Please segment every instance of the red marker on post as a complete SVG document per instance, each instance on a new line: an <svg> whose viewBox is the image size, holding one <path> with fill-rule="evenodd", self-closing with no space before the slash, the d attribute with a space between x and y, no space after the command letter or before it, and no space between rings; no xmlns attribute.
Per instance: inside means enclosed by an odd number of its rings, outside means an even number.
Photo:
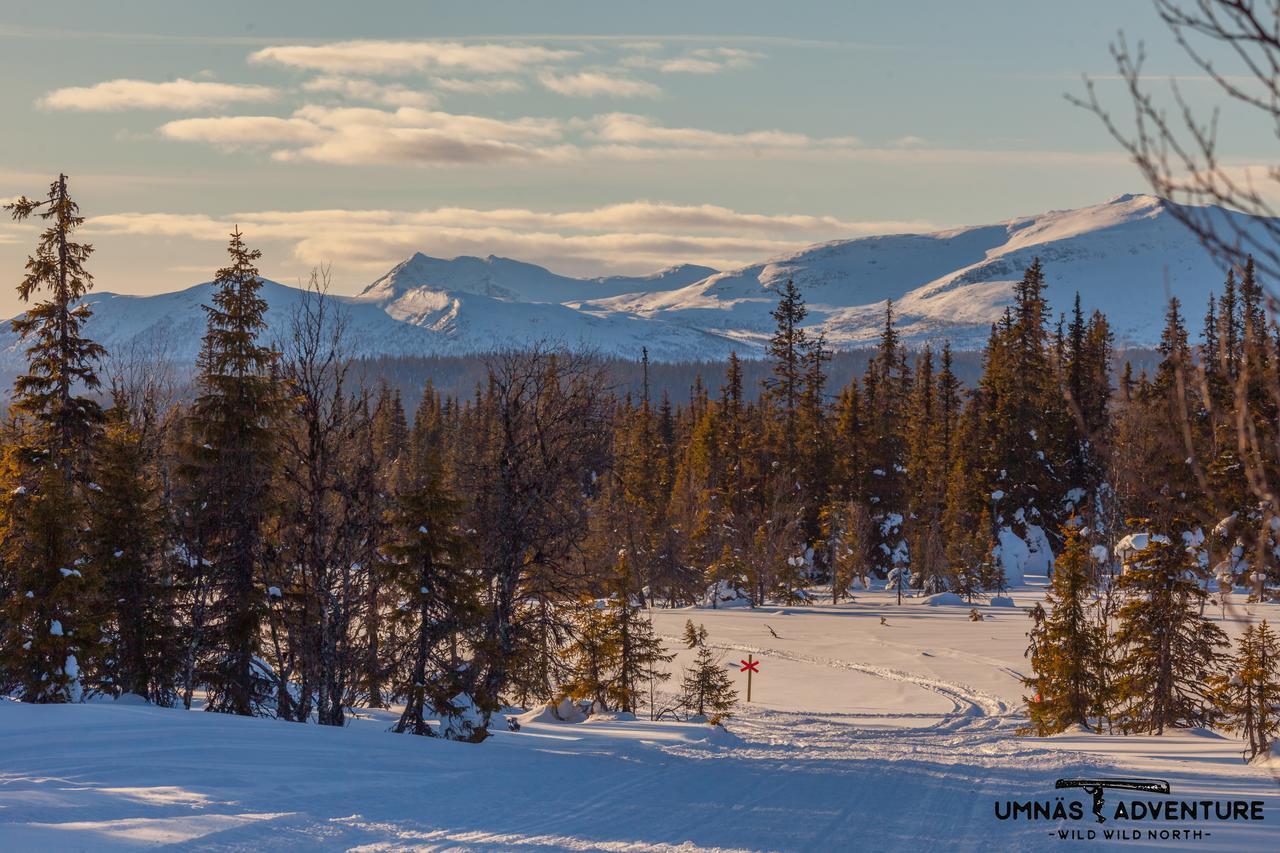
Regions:
<svg viewBox="0 0 1280 853"><path fill-rule="evenodd" d="M752 688L752 674L759 672L758 668L759 662L754 660L750 653L747 659L740 661L740 670L747 672L747 692L746 701L750 703Z"/></svg>

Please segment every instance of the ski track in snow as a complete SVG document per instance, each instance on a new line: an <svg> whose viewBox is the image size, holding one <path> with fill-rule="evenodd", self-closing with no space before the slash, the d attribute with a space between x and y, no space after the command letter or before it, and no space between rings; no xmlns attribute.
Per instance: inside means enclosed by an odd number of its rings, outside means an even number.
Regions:
<svg viewBox="0 0 1280 853"><path fill-rule="evenodd" d="M724 753L757 760L849 762L824 767L830 773L864 773L864 762L927 760L946 765L973 765L976 759L985 767L1007 766L1015 760L1025 767L1029 761L1045 767L1082 767L1080 757L1056 749L1026 748L1017 733L1029 720L998 697L964 685L881 666L796 653L775 648L742 644L713 644L713 648L752 654L771 661L784 660L858 672L878 678L919 687L947 699L953 705L950 713L890 711L845 712L776 710L742 703L732 724L733 732L747 743L739 747L724 748ZM669 751L693 756L705 753L707 747L666 747ZM903 725L907 722L928 721L923 725Z"/></svg>
<svg viewBox="0 0 1280 853"><path fill-rule="evenodd" d="M477 746L387 734L386 712L366 712L345 731L162 709L105 705L39 707L0 702L0 850L200 849L205 850L505 850L632 851L861 850L1040 850L1057 846L1052 822L999 822L993 815L996 800L1054 799L1053 781L1060 777L1151 776L1170 780L1174 796L1264 798L1272 821L1280 800L1271 778L1238 763L1234 741L1190 734L1179 740L1072 735L1062 739L1025 738L1010 638L1021 640L1022 625L1011 619L971 624L965 610L895 608L892 628L881 628L872 595L870 604L842 610L698 612L711 628L713 648L763 660L756 703L740 705L727 734L689 724L607 721L574 725L535 723ZM1211 825L1214 835L1194 849L1269 849L1275 827ZM788 620L777 643L757 646L761 618ZM660 615L668 634L687 614L675 611ZM1081 841L1061 850L1116 849Z"/></svg>

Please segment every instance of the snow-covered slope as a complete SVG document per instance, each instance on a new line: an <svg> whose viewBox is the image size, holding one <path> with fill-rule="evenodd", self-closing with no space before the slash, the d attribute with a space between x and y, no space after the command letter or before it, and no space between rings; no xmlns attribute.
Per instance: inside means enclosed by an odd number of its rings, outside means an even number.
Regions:
<svg viewBox="0 0 1280 853"><path fill-rule="evenodd" d="M826 332L829 342L840 348L871 341L879 332L886 299L894 299L903 334L908 341L949 337L958 347L978 347L1010 301L1012 285L1036 256L1044 262L1052 310L1067 310L1078 290L1086 311L1096 308L1106 312L1121 343L1147 346L1157 342L1168 295L1176 295L1197 315L1209 292L1221 288L1224 272L1158 198L1144 195L1122 195L1096 206L923 235L891 235L825 243L732 271L719 273L679 290L598 299L583 306L590 311L624 310L715 331L743 341L758 341L771 331L777 287L793 277L809 304L811 325ZM1246 227L1261 227L1241 214L1223 212L1219 215L1239 220Z"/></svg>
<svg viewBox="0 0 1280 853"><path fill-rule="evenodd" d="M365 288L360 296L387 306L392 314L397 301L420 291L453 291L485 296L515 302L565 303L604 298L635 292L655 292L682 287L716 273L712 268L689 264L676 265L649 276L637 277L618 276L588 279L579 279L556 274L540 266L491 255L486 258L463 256L451 259L434 258L417 253Z"/></svg>
<svg viewBox="0 0 1280 853"><path fill-rule="evenodd" d="M1153 345L1157 340L1168 295L1181 297L1190 316L1197 316L1209 292L1220 288L1224 272L1158 198L1125 194L1100 205L927 234L870 237L824 243L725 273L685 263L645 277L571 278L532 264L499 257L438 259L416 253L365 288L358 297L333 297L348 311L349 347L356 356L466 354L546 340L634 359L645 346L656 360L722 358L732 349L757 354L772 328L778 286L794 277L810 307L809 323L839 349L871 343L880 331L886 299L894 299L901 331L908 343L949 338L957 348L978 348L1011 299L1012 285L1036 256L1044 261L1052 310L1067 310L1078 290L1085 308L1105 311L1122 345ZM147 298L98 292L89 298L95 315L86 332L116 353L164 339L174 358L194 359L205 324L200 306L209 300L208 284ZM300 295L298 290L269 282L265 290L274 335L280 333ZM8 329L0 333L0 378L12 375L24 359ZM1249 227L1261 227L1241 214L1219 211Z"/></svg>
<svg viewBox="0 0 1280 853"><path fill-rule="evenodd" d="M977 604L984 620L970 621L968 604L929 606L914 598L896 606L892 590L858 590L856 601L830 606L653 610L652 623L676 658L665 666L674 677L657 685L659 706L666 705L695 653L678 641L687 620L706 625L715 654L745 701L745 676L737 665L750 654L759 661L750 704L742 700L725 732L702 724L602 716L569 725L536 713L522 716L518 733L499 728L480 745L389 733L396 711L356 709L343 729L161 708L125 702L34 707L0 699L0 851L56 851L161 849L323 851L331 850L588 851L922 851L1182 849L1231 852L1274 850L1280 791L1266 769L1242 763L1240 739L1204 729L1172 730L1162 736L1070 733L1048 738L1025 737L1026 611L1044 592L1030 586L1013 591L1016 608ZM1139 801L1262 801L1262 821L1197 817L1117 815L1117 807ZM1055 789L1056 779L1164 779L1170 795L1108 790L1106 824L1095 823L1086 791ZM999 819L1011 801L1076 805L1077 819ZM1280 605L1252 604L1253 618L1275 621ZM1243 627L1234 615L1219 624L1235 636ZM1120 830L1126 840L1107 841L1101 833ZM1080 832L1074 843L1058 835Z"/></svg>
<svg viewBox="0 0 1280 853"><path fill-rule="evenodd" d="M626 358L637 358L644 346L656 360L678 360L694 354L704 358L726 357L733 343L690 327L618 312L592 315L552 302L518 302L465 291L410 289L391 302L340 296L325 296L345 315L347 348L354 356L409 356L466 354L547 341ZM85 328L87 336L103 344L113 356L162 356L182 365L195 362L207 322L202 306L211 303L213 285L205 283L179 291L151 296L134 296L100 292L86 298L94 314ZM262 294L268 303L268 339L282 340L305 292L264 279ZM26 364L20 342L6 323L0 326L0 377L11 377Z"/></svg>

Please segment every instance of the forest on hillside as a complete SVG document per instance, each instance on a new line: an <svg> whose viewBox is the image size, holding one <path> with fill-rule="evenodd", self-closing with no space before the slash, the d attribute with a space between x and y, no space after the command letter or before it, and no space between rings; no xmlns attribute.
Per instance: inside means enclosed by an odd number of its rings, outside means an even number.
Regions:
<svg viewBox="0 0 1280 853"><path fill-rule="evenodd" d="M17 320L30 368L16 379L0 446L0 691L31 703L134 694L155 703L340 726L351 708L404 706L396 730L479 742L500 708L581 699L603 710L697 713L731 704L709 655L661 710L653 703L657 664L670 658L645 615L646 607L845 601L873 583L905 595L953 593L968 601L999 594L1026 574L1052 575L1047 606L1031 611L1028 701L1033 727L1043 734L1077 724L1139 732L1218 722L1241 728L1257 749L1274 730L1278 640L1263 622L1231 650L1205 610L1273 596L1280 583L1280 523L1267 486L1280 474L1280 336L1252 261L1231 270L1207 305L1193 346L1186 307L1171 300L1154 369L1119 363L1105 315L1047 304L1039 260L1025 271L969 382L961 381L950 346L905 350L888 303L881 337L859 376L833 383L825 340L806 331L804 296L790 283L780 290L766 364L755 384L735 356L712 388L695 372L687 396L654 392L646 360L631 391L620 390L603 361L550 345L492 354L472 392L443 394L431 384L412 402L343 354L343 318L317 279L279 343L266 340L256 252L237 231L226 248L190 393L173 386L167 371L138 362L103 371L105 350L83 336L92 248L75 237L82 218L61 175L43 197L10 203L14 218L39 217L44 227L17 290L30 309ZM691 623L689 646L707 641Z"/></svg>

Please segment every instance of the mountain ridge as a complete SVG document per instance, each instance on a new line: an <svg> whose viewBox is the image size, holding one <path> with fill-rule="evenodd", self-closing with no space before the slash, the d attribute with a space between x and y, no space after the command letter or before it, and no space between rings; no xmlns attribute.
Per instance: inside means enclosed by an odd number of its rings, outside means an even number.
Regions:
<svg viewBox="0 0 1280 853"><path fill-rule="evenodd" d="M1102 310L1111 322L1119 345L1149 346L1157 342L1168 295L1197 307L1221 284L1226 271L1176 219L1165 201L1147 195L1124 194L1095 205L928 233L871 236L817 243L724 272L694 264L676 264L646 276L571 277L513 258L464 256L444 260L417 252L352 296L328 295L346 316L352 356L469 355L546 340L615 357L638 358L643 347L657 361L718 360L733 350L746 357L759 355L772 329L777 286L794 278L809 306L808 329L822 333L834 349L854 349L875 342L891 298L900 331L908 345L949 339L957 349L978 349L1012 297L1012 287L1035 256L1043 261L1052 311L1065 311L1078 291L1085 311ZM205 283L162 294L139 296L97 292L85 298L94 312L85 333L118 353L165 340L174 360L193 360L204 330L204 311L213 285ZM267 280L269 336L280 337L304 292ZM0 370L12 375L24 362L20 341L7 329L0 333ZM1244 214L1219 209L1215 212L1246 228L1264 227Z"/></svg>

